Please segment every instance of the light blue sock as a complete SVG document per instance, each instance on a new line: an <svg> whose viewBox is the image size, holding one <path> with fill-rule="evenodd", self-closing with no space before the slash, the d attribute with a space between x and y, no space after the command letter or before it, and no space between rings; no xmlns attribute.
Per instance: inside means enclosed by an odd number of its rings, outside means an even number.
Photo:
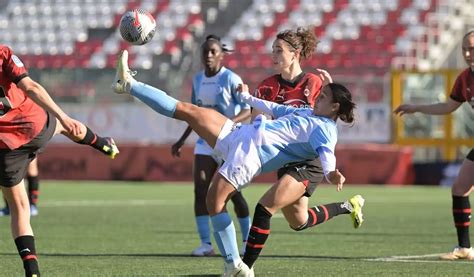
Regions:
<svg viewBox="0 0 474 277"><path fill-rule="evenodd" d="M161 90L138 81L132 81L130 94L136 97L153 109L159 113L168 117L173 118L176 108L178 101L172 97L168 96L165 92Z"/></svg>
<svg viewBox="0 0 474 277"><path fill-rule="evenodd" d="M207 215L203 215L201 216L197 216L195 217L197 229L200 237L201 243L206 243L210 245L211 245L210 231L209 220L210 217Z"/></svg>
<svg viewBox="0 0 474 277"><path fill-rule="evenodd" d="M226 263L233 263L235 267L239 263L240 259L236 238L236 234L234 225L231 218L227 212L224 212L211 217L211 221L213 225L215 239L219 249Z"/></svg>
<svg viewBox="0 0 474 277"><path fill-rule="evenodd" d="M243 218L238 217L238 220L239 222L242 235L242 242L247 241L249 232L251 227L251 220L250 216L246 216L248 217L241 217Z"/></svg>

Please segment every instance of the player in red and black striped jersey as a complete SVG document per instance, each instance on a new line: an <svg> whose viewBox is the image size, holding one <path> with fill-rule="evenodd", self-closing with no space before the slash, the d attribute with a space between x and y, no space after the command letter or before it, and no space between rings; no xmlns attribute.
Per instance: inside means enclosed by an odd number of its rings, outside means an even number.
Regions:
<svg viewBox="0 0 474 277"><path fill-rule="evenodd" d="M30 207L23 180L25 176L28 164L35 158L37 151L44 147L54 134L61 133L77 143L90 145L112 158L118 153L118 149L112 139L100 137L95 134L82 123L69 117L52 99L42 86L30 78L22 61L6 46L0 44L0 186L10 209L12 234L19 253L23 261L26 276L39 276L39 271L32 228L30 224Z"/></svg>
<svg viewBox="0 0 474 277"><path fill-rule="evenodd" d="M272 215L281 209L291 228L298 231L321 224L335 216L342 214L351 214L354 226L358 228L363 222L361 209L364 203L364 199L358 195L345 202L332 203L315 207L308 208L309 199L316 187L322 180L324 176L322 168L322 162L327 162L318 158L314 160L289 164L277 171L278 180L261 198L255 209L254 217L243 261L251 268L257 259L270 233L270 222ZM331 76L325 70L319 70L317 74L302 71L300 61L309 58L316 48L317 39L313 31L303 28L299 28L295 30L288 30L278 33L272 47L272 59L275 68L279 73L268 78L261 82L255 92L254 96L266 100L299 108L313 107L323 86L332 82ZM261 111L253 110L253 119Z"/></svg>
<svg viewBox="0 0 474 277"><path fill-rule="evenodd" d="M452 209L455 227L457 231L458 245L452 252L442 255L441 258L445 260L454 260L463 259L474 260L474 252L471 246L469 234L469 230L471 214L471 208L469 196L474 184L474 149L471 149L462 164L460 172L452 186ZM462 54L468 66L457 78L449 98L446 102L427 105L421 105L405 104L401 105L394 110L395 114L403 115L417 112L434 115L443 115L451 113L458 109L464 102L468 102L474 112L474 30L469 32L463 37L462 48Z"/></svg>

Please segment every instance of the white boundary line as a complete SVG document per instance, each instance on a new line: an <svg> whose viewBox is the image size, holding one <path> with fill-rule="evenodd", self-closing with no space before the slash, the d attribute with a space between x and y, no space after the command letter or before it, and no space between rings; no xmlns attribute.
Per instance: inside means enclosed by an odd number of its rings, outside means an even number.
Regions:
<svg viewBox="0 0 474 277"><path fill-rule="evenodd" d="M383 262L392 262L413 263L453 263L453 261L444 260L438 259L428 259L431 258L436 258L446 253L438 253L436 254L415 255L399 256L392 256L386 257L374 258L362 259L366 261ZM456 263L468 263L474 265L474 262L465 260L457 260Z"/></svg>
<svg viewBox="0 0 474 277"><path fill-rule="evenodd" d="M168 205L166 206L175 205L180 205L184 203L180 201L160 200L153 200L135 199L113 200L97 199L99 200L44 200L40 202L40 207L100 207L123 206L147 206Z"/></svg>

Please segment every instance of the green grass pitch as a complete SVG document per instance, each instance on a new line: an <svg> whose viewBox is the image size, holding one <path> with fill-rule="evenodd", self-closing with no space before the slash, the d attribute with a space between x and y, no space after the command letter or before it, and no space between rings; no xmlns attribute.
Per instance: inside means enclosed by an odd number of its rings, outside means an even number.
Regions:
<svg viewBox="0 0 474 277"><path fill-rule="evenodd" d="M193 216L193 186L188 183L184 184L108 182L64 182L42 181L39 205L40 215L31 219L35 233L42 275L50 276L217 276L223 272L223 261L220 257L200 258L189 257L190 251L199 244ZM367 200L364 208L365 222L359 230L352 229L349 215L342 215L322 225L300 232L292 231L280 213L273 217L271 234L261 257L255 265L255 275L260 276L465 276L474 273L474 262L463 261L449 262L437 260L435 254L449 251L456 243L455 230L452 223L450 190L445 188L430 187L346 186L342 192L336 192L333 186L326 185L318 188L311 199L311 204L321 204L344 200L355 194L362 194ZM22 266L10 234L9 218L0 218L0 276L23 276ZM254 206L269 185L252 185L243 191L253 214ZM234 220L238 231L238 221Z"/></svg>

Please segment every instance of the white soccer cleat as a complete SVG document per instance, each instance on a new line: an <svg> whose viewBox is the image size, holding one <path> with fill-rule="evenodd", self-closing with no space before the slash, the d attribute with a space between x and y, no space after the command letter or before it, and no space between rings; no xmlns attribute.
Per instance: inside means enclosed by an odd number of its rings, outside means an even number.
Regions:
<svg viewBox="0 0 474 277"><path fill-rule="evenodd" d="M131 71L128 66L128 50L123 50L119 55L117 60L116 69L116 73L114 81L112 87L115 93L120 94L130 94L131 83L136 72Z"/></svg>
<svg viewBox="0 0 474 277"><path fill-rule="evenodd" d="M191 256L199 257L210 256L215 256L215 252L212 246L212 245L206 243L202 243L199 247L195 249L191 252Z"/></svg>
<svg viewBox="0 0 474 277"><path fill-rule="evenodd" d="M39 213L39 211L36 205L32 204L30 206L30 216L37 216Z"/></svg>
<svg viewBox="0 0 474 277"><path fill-rule="evenodd" d="M253 269L249 268L243 261L240 261L236 268L233 263L225 264L224 269L223 277L254 277L254 273Z"/></svg>
<svg viewBox="0 0 474 277"><path fill-rule="evenodd" d="M471 246L471 248L454 247L456 248L451 252L444 254L440 256L440 259L445 260L457 260L461 259L470 260L474 260L474 251Z"/></svg>

